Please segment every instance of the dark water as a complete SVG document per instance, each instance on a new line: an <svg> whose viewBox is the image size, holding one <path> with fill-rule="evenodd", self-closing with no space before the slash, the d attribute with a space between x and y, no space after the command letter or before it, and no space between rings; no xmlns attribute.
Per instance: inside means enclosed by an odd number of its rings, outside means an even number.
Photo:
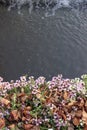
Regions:
<svg viewBox="0 0 87 130"><path fill-rule="evenodd" d="M70 78L79 77L82 73L87 73L87 10L83 11L73 10L63 9L59 9L54 16L46 18L44 16L44 11L40 10L33 11L31 15L28 13L27 9L23 9L21 14L19 15L16 10L11 10L13 11L8 12L6 8L0 7L0 75L4 77L5 80L18 79L20 75L27 74L30 76L32 75L36 77L40 76L44 76L48 79L51 79L51 77L60 73L64 75L64 77Z"/></svg>

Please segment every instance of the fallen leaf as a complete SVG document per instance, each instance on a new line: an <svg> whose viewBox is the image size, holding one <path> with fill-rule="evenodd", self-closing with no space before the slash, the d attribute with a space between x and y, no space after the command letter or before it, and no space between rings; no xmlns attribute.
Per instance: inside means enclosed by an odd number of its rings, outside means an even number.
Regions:
<svg viewBox="0 0 87 130"><path fill-rule="evenodd" d="M21 93L20 93L16 96L19 98L21 102L25 102L26 100L27 98L28 100L28 96L23 92Z"/></svg>
<svg viewBox="0 0 87 130"><path fill-rule="evenodd" d="M87 111L87 99L84 106L86 113Z"/></svg>
<svg viewBox="0 0 87 130"><path fill-rule="evenodd" d="M82 110L77 110L75 114L76 117L81 118L82 116Z"/></svg>
<svg viewBox="0 0 87 130"><path fill-rule="evenodd" d="M7 127L11 130L13 130L11 129L15 130L15 124L12 124Z"/></svg>
<svg viewBox="0 0 87 130"><path fill-rule="evenodd" d="M32 124L24 124L23 126L24 130L29 130L34 127L33 126Z"/></svg>
<svg viewBox="0 0 87 130"><path fill-rule="evenodd" d="M40 127L38 126L34 126L34 127L29 130L40 130Z"/></svg>
<svg viewBox="0 0 87 130"><path fill-rule="evenodd" d="M23 116L22 119L22 121L26 121L26 117Z"/></svg>
<svg viewBox="0 0 87 130"><path fill-rule="evenodd" d="M62 113L62 117L65 121L67 119L65 114Z"/></svg>
<svg viewBox="0 0 87 130"><path fill-rule="evenodd" d="M30 117L30 113L29 110L23 110L22 115L23 113L23 116L27 118L28 117L29 118Z"/></svg>
<svg viewBox="0 0 87 130"><path fill-rule="evenodd" d="M87 125L85 125L83 129L83 130L87 130Z"/></svg>
<svg viewBox="0 0 87 130"><path fill-rule="evenodd" d="M58 115L60 115L65 121L67 119L65 113L64 115L64 111L60 110L58 111Z"/></svg>
<svg viewBox="0 0 87 130"><path fill-rule="evenodd" d="M22 92L22 93L17 94L18 97L26 96L24 95L26 94Z"/></svg>
<svg viewBox="0 0 87 130"><path fill-rule="evenodd" d="M70 101L72 102L69 102L67 106L72 106L76 104L77 102L73 100Z"/></svg>
<svg viewBox="0 0 87 130"><path fill-rule="evenodd" d="M39 100L40 99L42 98L42 95L39 93L37 93L36 96Z"/></svg>
<svg viewBox="0 0 87 130"><path fill-rule="evenodd" d="M69 126L68 129L69 130L74 130L74 127Z"/></svg>
<svg viewBox="0 0 87 130"><path fill-rule="evenodd" d="M3 85L0 85L0 90L3 90Z"/></svg>
<svg viewBox="0 0 87 130"><path fill-rule="evenodd" d="M73 119L73 123L76 127L77 126L80 124L80 119L79 119L75 117Z"/></svg>
<svg viewBox="0 0 87 130"><path fill-rule="evenodd" d="M4 126L5 128L5 120L2 118L0 118L0 128L1 130Z"/></svg>
<svg viewBox="0 0 87 130"><path fill-rule="evenodd" d="M26 106L24 110L26 110L30 111L32 109L31 106L27 106L27 108Z"/></svg>
<svg viewBox="0 0 87 130"><path fill-rule="evenodd" d="M64 100L67 100L69 97L68 91L67 93L65 90L63 96Z"/></svg>
<svg viewBox="0 0 87 130"><path fill-rule="evenodd" d="M81 108L83 108L85 103L84 100L85 99L82 99L76 103L77 106Z"/></svg>
<svg viewBox="0 0 87 130"><path fill-rule="evenodd" d="M10 105L10 101L4 98L1 98L0 101L1 103L7 106Z"/></svg>
<svg viewBox="0 0 87 130"><path fill-rule="evenodd" d="M85 124L87 124L87 114L85 110L83 110L82 115L82 119Z"/></svg>
<svg viewBox="0 0 87 130"><path fill-rule="evenodd" d="M11 119L17 121L18 121L19 117L19 113L18 110L12 110L10 114L11 115Z"/></svg>

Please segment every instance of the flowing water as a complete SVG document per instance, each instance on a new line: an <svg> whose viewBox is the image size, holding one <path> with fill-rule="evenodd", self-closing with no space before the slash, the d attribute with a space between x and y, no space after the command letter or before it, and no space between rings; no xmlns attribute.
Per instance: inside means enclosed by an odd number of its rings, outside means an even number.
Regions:
<svg viewBox="0 0 87 130"><path fill-rule="evenodd" d="M81 5L78 7L75 5L73 9L67 8L60 8L56 10L56 7L51 10L51 12L41 8L31 11L30 15L27 7L23 7L19 15L17 8L16 10L15 8L10 11L8 11L6 7L0 7L0 75L4 77L5 80L17 79L22 75L27 74L30 76L32 75L36 77L43 75L44 76L48 79L51 79L52 76L59 74L63 74L65 78L66 77L69 78L78 77L82 74L87 72L87 15L86 4L80 11ZM55 15L48 17L50 14L54 14L55 11ZM68 5L67 2L66 5Z"/></svg>

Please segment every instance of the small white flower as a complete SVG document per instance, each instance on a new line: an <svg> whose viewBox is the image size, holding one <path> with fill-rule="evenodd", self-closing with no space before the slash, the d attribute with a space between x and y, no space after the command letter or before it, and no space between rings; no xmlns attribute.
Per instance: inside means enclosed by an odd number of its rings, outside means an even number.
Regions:
<svg viewBox="0 0 87 130"><path fill-rule="evenodd" d="M2 76L1 78L0 76L0 82L4 81L3 80Z"/></svg>
<svg viewBox="0 0 87 130"><path fill-rule="evenodd" d="M26 76L21 76L20 79L22 82L26 81Z"/></svg>

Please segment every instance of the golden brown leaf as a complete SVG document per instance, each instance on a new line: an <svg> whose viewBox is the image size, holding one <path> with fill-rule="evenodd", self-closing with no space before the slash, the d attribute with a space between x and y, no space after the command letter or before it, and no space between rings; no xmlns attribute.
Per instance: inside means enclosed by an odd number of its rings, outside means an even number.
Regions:
<svg viewBox="0 0 87 130"><path fill-rule="evenodd" d="M81 118L82 116L82 110L77 110L79 111L76 111L75 115L76 117Z"/></svg>
<svg viewBox="0 0 87 130"><path fill-rule="evenodd" d="M11 119L17 121L18 121L19 117L19 113L18 110L12 110L10 114L11 115Z"/></svg>
<svg viewBox="0 0 87 130"><path fill-rule="evenodd" d="M26 121L26 117L23 116L22 119L22 121Z"/></svg>
<svg viewBox="0 0 87 130"><path fill-rule="evenodd" d="M87 130L87 125L85 125L83 129L83 130Z"/></svg>
<svg viewBox="0 0 87 130"><path fill-rule="evenodd" d="M47 98L45 103L48 104L52 102L51 98L47 97L49 98Z"/></svg>
<svg viewBox="0 0 87 130"><path fill-rule="evenodd" d="M62 117L65 121L67 119L65 114L62 113Z"/></svg>
<svg viewBox="0 0 87 130"><path fill-rule="evenodd" d="M14 129L15 129L15 124L12 124L7 127L11 130Z"/></svg>
<svg viewBox="0 0 87 130"><path fill-rule="evenodd" d="M25 102L26 100L27 98L28 100L28 96L23 92L21 93L20 93L16 96L19 98L21 102Z"/></svg>
<svg viewBox="0 0 87 130"><path fill-rule="evenodd" d="M67 100L69 97L68 91L67 93L65 90L63 96L64 100Z"/></svg>
<svg viewBox="0 0 87 130"><path fill-rule="evenodd" d="M85 110L83 110L82 115L82 119L85 124L87 124L87 114Z"/></svg>
<svg viewBox="0 0 87 130"><path fill-rule="evenodd" d="M40 127L38 126L34 126L34 127L29 130L40 130Z"/></svg>
<svg viewBox="0 0 87 130"><path fill-rule="evenodd" d="M22 97L21 98L21 102L25 102L28 98L28 96L26 95Z"/></svg>
<svg viewBox="0 0 87 130"><path fill-rule="evenodd" d="M77 102L73 100L71 100L70 104L69 102L67 106L72 106L76 104Z"/></svg>
<svg viewBox="0 0 87 130"><path fill-rule="evenodd" d="M2 118L0 118L0 128L1 130L4 126L5 128L5 120Z"/></svg>
<svg viewBox="0 0 87 130"><path fill-rule="evenodd" d="M0 85L0 90L3 90L3 85Z"/></svg>
<svg viewBox="0 0 87 130"><path fill-rule="evenodd" d="M37 93L36 96L39 100L40 99L42 98L42 95L39 93Z"/></svg>
<svg viewBox="0 0 87 130"><path fill-rule="evenodd" d="M23 93L20 93L16 96L20 97L25 96L25 93L21 92Z"/></svg>
<svg viewBox="0 0 87 130"><path fill-rule="evenodd" d="M73 119L73 123L76 127L77 126L80 124L80 119L79 119L75 117Z"/></svg>
<svg viewBox="0 0 87 130"><path fill-rule="evenodd" d="M24 124L23 126L24 130L29 130L34 127L33 126L32 124Z"/></svg>
<svg viewBox="0 0 87 130"><path fill-rule="evenodd" d="M32 109L31 106L27 106L27 108L26 106L24 110L26 110L30 111Z"/></svg>
<svg viewBox="0 0 87 130"><path fill-rule="evenodd" d="M29 118L30 117L30 113L29 110L24 109L22 113L24 117Z"/></svg>
<svg viewBox="0 0 87 130"><path fill-rule="evenodd" d="M74 128L70 126L69 125L68 130L74 130Z"/></svg>
<svg viewBox="0 0 87 130"><path fill-rule="evenodd" d="M28 98L30 101L33 97L31 93L29 96L28 94Z"/></svg>
<svg viewBox="0 0 87 130"><path fill-rule="evenodd" d="M84 100L85 99L81 99L80 101L75 104L79 107L82 108L83 108L85 103Z"/></svg>
<svg viewBox="0 0 87 130"><path fill-rule="evenodd" d="M84 106L86 113L87 111L87 99Z"/></svg>
<svg viewBox="0 0 87 130"><path fill-rule="evenodd" d="M10 101L4 98L1 98L0 101L1 103L7 106L10 104Z"/></svg>
<svg viewBox="0 0 87 130"><path fill-rule="evenodd" d="M65 116L64 111L60 110L58 111L58 115L60 115L65 121L66 119L66 114Z"/></svg>

